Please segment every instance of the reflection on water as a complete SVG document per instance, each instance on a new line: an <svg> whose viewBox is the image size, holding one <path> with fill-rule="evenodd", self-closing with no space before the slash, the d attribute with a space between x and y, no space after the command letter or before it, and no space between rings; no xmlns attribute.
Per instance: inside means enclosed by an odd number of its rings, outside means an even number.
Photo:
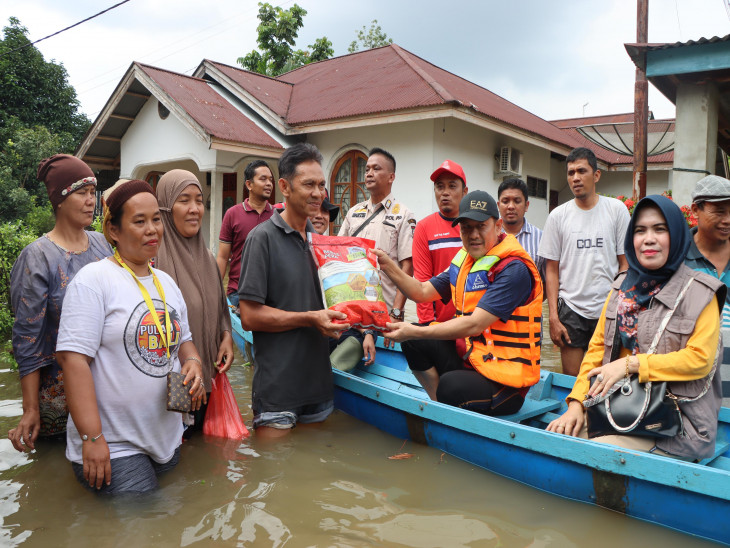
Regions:
<svg viewBox="0 0 730 548"><path fill-rule="evenodd" d="M0 440L0 545L97 547L257 546L422 547L546 547L660 546L667 547L710 545L674 532L587 505L566 501L492 474L436 450L389 436L338 411L322 425L302 425L281 441L260 440L253 436L241 442L197 436L183 445L179 466L161 480L161 489L153 495L111 499L94 496L78 485L64 456L63 443L40 442L36 453L28 456L17 453L7 440ZM247 424L251 424L250 397L251 370L235 366L229 375ZM0 371L0 401L11 402L18 416L20 391L16 373ZM18 419L0 412L0 430L4 434ZM407 460L390 460L386 457L402 451L415 455Z"/></svg>

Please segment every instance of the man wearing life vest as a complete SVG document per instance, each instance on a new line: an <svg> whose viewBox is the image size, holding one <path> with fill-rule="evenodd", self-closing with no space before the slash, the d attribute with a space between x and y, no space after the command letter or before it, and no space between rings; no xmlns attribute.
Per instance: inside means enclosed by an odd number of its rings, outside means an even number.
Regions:
<svg viewBox="0 0 730 548"><path fill-rule="evenodd" d="M431 398L440 402L489 415L515 414L521 407L528 389L539 380L543 289L540 275L532 259L512 235L504 233L495 200L485 191L473 191L460 201L459 214L453 225L459 224L463 247L456 255L447 270L423 283L403 273L385 253L376 249L381 268L407 297L418 303L452 299L456 309L456 317L446 322L422 326L405 323L388 324L389 331L384 337L400 342L409 366ZM455 339L465 340L465 353L458 351Z"/></svg>

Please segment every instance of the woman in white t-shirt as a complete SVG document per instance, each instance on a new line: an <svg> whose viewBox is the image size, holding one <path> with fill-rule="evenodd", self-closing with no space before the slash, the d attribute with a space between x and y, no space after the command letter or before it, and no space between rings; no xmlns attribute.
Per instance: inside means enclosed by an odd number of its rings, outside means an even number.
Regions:
<svg viewBox="0 0 730 548"><path fill-rule="evenodd" d="M149 260L157 254L163 230L157 200L149 184L136 179L118 187L108 198L103 233L116 250L114 256L82 268L67 289L56 347L57 359L63 370L69 410L66 455L79 482L104 493L143 492L157 488L157 476L175 466L178 460L183 426L179 414L167 410L167 373L183 372L195 411L205 400L200 357L191 339L185 303L179 289L168 275L149 266Z"/></svg>

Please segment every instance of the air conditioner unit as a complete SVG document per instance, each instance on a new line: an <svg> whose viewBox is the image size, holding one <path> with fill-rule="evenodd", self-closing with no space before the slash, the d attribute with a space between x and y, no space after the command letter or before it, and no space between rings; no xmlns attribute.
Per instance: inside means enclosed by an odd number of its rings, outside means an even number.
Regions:
<svg viewBox="0 0 730 548"><path fill-rule="evenodd" d="M499 162L497 175L512 175L519 176L522 172L522 154L520 151L509 146L504 146L500 148L498 161Z"/></svg>

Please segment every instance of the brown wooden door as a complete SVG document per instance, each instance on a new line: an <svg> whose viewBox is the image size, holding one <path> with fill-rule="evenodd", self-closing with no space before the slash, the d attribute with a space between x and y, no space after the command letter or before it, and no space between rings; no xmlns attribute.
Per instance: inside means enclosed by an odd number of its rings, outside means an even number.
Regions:
<svg viewBox="0 0 730 548"><path fill-rule="evenodd" d="M237 173L227 173L223 174L222 210L222 216L226 214L224 213L231 207L236 204L237 178Z"/></svg>
<svg viewBox="0 0 730 548"><path fill-rule="evenodd" d="M330 227L330 234L336 235L339 231L344 218L351 206L368 199L365 183L365 167L368 159L361 151L353 150L344 154L337 162L332 174L330 188L330 201L340 206L340 212L334 223Z"/></svg>

